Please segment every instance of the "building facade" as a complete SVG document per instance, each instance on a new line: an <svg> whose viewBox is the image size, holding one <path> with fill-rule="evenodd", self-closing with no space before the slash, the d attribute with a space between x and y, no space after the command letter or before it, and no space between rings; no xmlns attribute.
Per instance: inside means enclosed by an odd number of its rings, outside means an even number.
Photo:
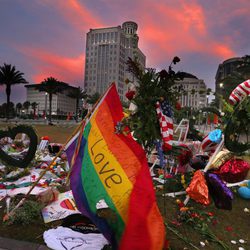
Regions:
<svg viewBox="0 0 250 250"><path fill-rule="evenodd" d="M73 91L71 90L78 89L72 86L68 86L67 88L60 93L54 94L52 97L52 115L65 115L70 114L68 113L74 114L76 110L76 99L67 96ZM34 102L38 103L37 108L37 114L41 115L48 114L49 112L49 97L47 93L42 91L37 90L36 87L39 84L28 84L30 85L25 85L26 89L27 96L26 101L30 102L30 104ZM30 107L28 112L32 112L32 108Z"/></svg>
<svg viewBox="0 0 250 250"><path fill-rule="evenodd" d="M219 64L216 74L215 79L215 89L216 93L221 95L226 99L229 97L227 96L226 95L224 89L227 88L226 84L224 83L224 79L232 74L233 71L235 71L238 65L243 62L243 58L237 57L233 58L231 58L224 61L223 63ZM230 86L230 88L233 88L237 86L237 83L235 83L235 86Z"/></svg>
<svg viewBox="0 0 250 250"><path fill-rule="evenodd" d="M195 76L189 75L188 77L184 77L183 80L176 82L175 86L180 87L183 89L179 97L179 101L182 107L190 107L193 109L197 110L207 106L207 102L206 91L207 90L206 85L203 80L199 79Z"/></svg>
<svg viewBox="0 0 250 250"><path fill-rule="evenodd" d="M126 78L133 82L133 78L126 70L126 63L129 57L135 60L136 57L142 68L145 68L146 58L138 46L139 37L136 32L138 27L136 23L130 21L122 24L122 26L104 28L96 29L92 29L87 33L86 42L85 74L84 85L84 90L86 90L87 94L92 95L96 92L100 94L104 93L110 83L115 82L116 84L119 95L122 101L126 101L125 96L127 89L125 82Z"/></svg>

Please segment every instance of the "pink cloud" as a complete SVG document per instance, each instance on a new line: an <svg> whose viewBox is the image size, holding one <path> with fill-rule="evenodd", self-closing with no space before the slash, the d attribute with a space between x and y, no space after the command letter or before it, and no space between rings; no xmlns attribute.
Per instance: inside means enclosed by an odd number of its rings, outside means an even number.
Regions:
<svg viewBox="0 0 250 250"><path fill-rule="evenodd" d="M40 83L42 81L46 78L51 76L57 78L57 79L71 84L76 85L82 84L83 81L84 55L81 55L73 57L67 57L59 55L43 49L37 48L31 48L24 47L19 50L32 60L32 65L35 71L35 73L31 75L32 80L36 83Z"/></svg>
<svg viewBox="0 0 250 250"><path fill-rule="evenodd" d="M141 22L140 31L141 43L144 51L148 57L149 61L149 64L158 64L163 62L170 57L177 55L181 56L184 53L200 53L204 56L207 55L216 57L224 60L227 56L233 56L236 55L230 45L231 43L225 39L221 41L215 41L208 29L209 20L207 18L205 11L202 6L194 1L190 1L187 5L186 1L177 1L176 4L166 4L162 2L151 4L153 3L147 1L147 4L142 5L139 13L142 13L143 19ZM149 13L148 9L152 10Z"/></svg>
<svg viewBox="0 0 250 250"><path fill-rule="evenodd" d="M68 1L55 0L53 1L47 0L45 5L48 5L56 9L60 14L62 16L76 28L80 30L88 29L92 27L98 28L96 27L105 27L105 24L96 16L84 5L85 4L76 0L66 0Z"/></svg>

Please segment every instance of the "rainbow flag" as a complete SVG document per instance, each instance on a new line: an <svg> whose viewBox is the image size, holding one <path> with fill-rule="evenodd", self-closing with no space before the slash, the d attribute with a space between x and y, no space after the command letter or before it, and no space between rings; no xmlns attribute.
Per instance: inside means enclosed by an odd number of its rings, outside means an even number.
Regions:
<svg viewBox="0 0 250 250"><path fill-rule="evenodd" d="M123 117L123 111L116 88L114 82L109 88L90 118L86 123L82 133L78 133L66 146L66 152L68 157L68 161L71 162L73 156L79 139L80 139L80 147L71 170L70 181L73 194L77 207L82 214L90 218L112 245L113 249L135 250L142 249L162 249L164 244L165 236L165 229L163 221L157 205L151 177L144 150L131 136L127 136L117 131L118 126ZM107 211L107 215L103 217L98 212L98 205L104 202L108 208L101 211Z"/></svg>

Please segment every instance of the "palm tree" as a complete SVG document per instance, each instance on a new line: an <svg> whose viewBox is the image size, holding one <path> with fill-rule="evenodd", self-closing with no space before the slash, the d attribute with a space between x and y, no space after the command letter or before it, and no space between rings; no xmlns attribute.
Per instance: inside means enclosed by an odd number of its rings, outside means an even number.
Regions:
<svg viewBox="0 0 250 250"><path fill-rule="evenodd" d="M43 79L45 80L40 83L42 84L39 84L35 87L40 91L42 91L48 93L49 97L49 124L52 124L52 115L51 117L52 109L52 98L53 94L57 94L57 93L61 92L68 87L68 84L61 82L56 79L52 77L47 77L49 78Z"/></svg>
<svg viewBox="0 0 250 250"><path fill-rule="evenodd" d="M30 104L32 105L31 106L33 110L33 117L35 120L36 110L36 109L38 105L38 103L34 102Z"/></svg>
<svg viewBox="0 0 250 250"><path fill-rule="evenodd" d="M5 64L4 62L4 65L0 67L0 85L5 85L6 87L7 104L6 109L6 117L8 120L9 116L9 110L10 100L11 90L11 86L17 84L24 84L28 83L23 77L24 73L21 72L16 70L15 66L13 66L10 64Z"/></svg>
<svg viewBox="0 0 250 250"><path fill-rule="evenodd" d="M25 101L23 104L23 108L25 109L27 114L28 114L28 112L30 105L31 105L29 101Z"/></svg>
<svg viewBox="0 0 250 250"><path fill-rule="evenodd" d="M84 90L80 87L73 89L72 90L69 94L68 96L72 98L76 99L76 113L75 111L76 117L76 122L78 121L79 105L79 101L82 99L87 97L86 92L87 91L82 91Z"/></svg>
<svg viewBox="0 0 250 250"><path fill-rule="evenodd" d="M207 88L206 93L206 95L210 95L212 93L212 89L211 88Z"/></svg>
<svg viewBox="0 0 250 250"><path fill-rule="evenodd" d="M20 112L22 108L22 104L20 102L16 104L16 110L19 116L20 116Z"/></svg>

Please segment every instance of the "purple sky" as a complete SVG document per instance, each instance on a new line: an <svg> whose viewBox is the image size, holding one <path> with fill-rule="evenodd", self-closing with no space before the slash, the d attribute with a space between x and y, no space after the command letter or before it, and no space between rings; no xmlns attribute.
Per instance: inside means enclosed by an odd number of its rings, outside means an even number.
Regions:
<svg viewBox="0 0 250 250"><path fill-rule="evenodd" d="M84 77L84 61L86 33L92 28L97 28L121 25L125 21L136 21L139 27L138 31L140 39L139 46L147 58L147 67L153 67L159 70L168 67L173 57L178 55L182 61L176 65L174 69L189 72L204 80L208 87L214 88L214 79L218 64L231 57L240 57L250 53L250 34L249 29L250 17L249 13L250 7L250 0L212 0L208 1L178 0L128 0L124 1L118 0L0 0L0 65L6 63L15 65L17 69L25 74L25 78L31 83L39 83L45 78L52 76L60 80L76 86L82 86ZM26 90L22 85L12 89L11 102L24 102L26 97ZM6 102L4 88L0 86L0 104Z"/></svg>

